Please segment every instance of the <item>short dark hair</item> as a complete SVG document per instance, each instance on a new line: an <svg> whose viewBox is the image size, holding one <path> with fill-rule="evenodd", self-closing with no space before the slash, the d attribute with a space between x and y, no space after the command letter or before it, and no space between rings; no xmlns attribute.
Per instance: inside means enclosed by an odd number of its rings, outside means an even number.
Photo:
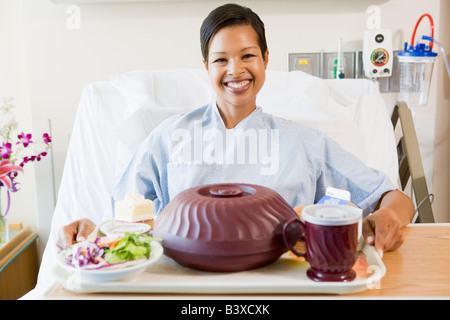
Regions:
<svg viewBox="0 0 450 320"><path fill-rule="evenodd" d="M245 25L250 25L256 32L258 36L258 41L263 58L265 58L265 52L267 51L267 47L264 24L258 15L248 8L237 4L226 4L217 8L210 12L201 25L200 32L201 51L204 60L208 62L209 46L210 42L214 35L220 30L226 27Z"/></svg>

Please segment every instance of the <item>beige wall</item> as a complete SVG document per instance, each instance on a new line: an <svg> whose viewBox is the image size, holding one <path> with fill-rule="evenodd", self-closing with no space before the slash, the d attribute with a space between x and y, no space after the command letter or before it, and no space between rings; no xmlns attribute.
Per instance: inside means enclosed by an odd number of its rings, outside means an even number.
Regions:
<svg viewBox="0 0 450 320"><path fill-rule="evenodd" d="M19 105L21 121L27 127L51 119L52 127L56 191L59 186L67 150L67 134L71 131L81 90L89 82L108 79L111 74L139 69L202 68L199 44L199 26L209 11L221 4L230 1L173 1L125 4L80 4L80 29L70 30L66 24L72 15L67 12L68 4L55 4L49 0L0 0L0 38L6 49L0 50L0 94L4 96L14 94ZM367 17L366 8L370 5L379 5L381 9L381 26L392 30L395 50L401 49L404 41L409 42L415 23L422 13L429 12L436 22L436 37L449 48L448 19L449 5L447 0L348 0L344 1L324 0L282 0L278 1L260 0L237 1L252 8L265 20L270 53L269 70L287 70L287 52L336 51L338 38L342 36L345 50L362 50L362 39ZM434 206L441 221L450 221L448 175L449 167L446 160L449 155L448 128L449 97L443 97L444 81L443 64L441 60L436 65L430 90L429 105L418 112L420 117L430 122L429 128L435 128L434 114L439 116L436 126L435 175L431 180L436 197ZM13 197L27 201L15 201L10 218L37 226L37 207L46 208L35 204L46 200L38 199L34 180L31 166L24 176L23 191ZM434 131L429 129L418 137L420 141L427 140L433 154ZM385 94L390 108L397 94ZM427 161L427 169L433 173L433 161ZM422 32L428 33L426 23Z"/></svg>
<svg viewBox="0 0 450 320"><path fill-rule="evenodd" d="M437 78L436 111L434 162L434 178L433 191L436 197L436 201L433 207L436 221L450 221L450 126L450 76L447 72L442 57L438 61L436 70ZM446 50L447 59L450 61L450 1L444 0L440 0L440 14L441 12L440 22L438 27L440 31L439 39L441 44Z"/></svg>
<svg viewBox="0 0 450 320"><path fill-rule="evenodd" d="M28 89L28 72L26 63L25 46L24 27L22 1L2 0L0 3L0 37L1 41L0 52L0 98L13 96L15 99L15 114L20 125L20 129L26 132L31 130L31 125L32 115L30 107ZM11 221L21 221L36 226L37 206L34 172L34 166L26 166L26 173L20 178L21 186L21 191L11 195L13 203L8 218ZM3 196L3 208L5 208L5 199Z"/></svg>

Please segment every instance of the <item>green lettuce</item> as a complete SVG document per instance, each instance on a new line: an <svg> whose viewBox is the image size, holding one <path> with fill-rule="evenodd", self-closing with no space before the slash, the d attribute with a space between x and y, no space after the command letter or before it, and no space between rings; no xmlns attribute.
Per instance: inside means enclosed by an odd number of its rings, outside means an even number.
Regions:
<svg viewBox="0 0 450 320"><path fill-rule="evenodd" d="M123 262L132 260L136 260L149 257L151 252L150 242L157 239L147 235L139 234L125 233L124 237L113 249L109 249L105 250L105 259L111 264Z"/></svg>

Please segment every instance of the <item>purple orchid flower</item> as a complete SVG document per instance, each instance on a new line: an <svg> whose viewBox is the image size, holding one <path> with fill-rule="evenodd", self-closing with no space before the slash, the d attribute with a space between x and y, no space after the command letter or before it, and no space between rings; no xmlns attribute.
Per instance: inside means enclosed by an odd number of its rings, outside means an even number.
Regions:
<svg viewBox="0 0 450 320"><path fill-rule="evenodd" d="M18 135L18 137L19 141L15 144L19 144L22 143L24 147L25 147L34 142L31 139L32 135L30 134L24 134L24 132Z"/></svg>
<svg viewBox="0 0 450 320"><path fill-rule="evenodd" d="M51 138L48 133L44 133L43 135L43 139L45 143L45 144L49 145L51 142Z"/></svg>
<svg viewBox="0 0 450 320"><path fill-rule="evenodd" d="M11 145L11 143L4 143L3 143L1 148L0 146L0 159L9 159L10 154L12 154Z"/></svg>

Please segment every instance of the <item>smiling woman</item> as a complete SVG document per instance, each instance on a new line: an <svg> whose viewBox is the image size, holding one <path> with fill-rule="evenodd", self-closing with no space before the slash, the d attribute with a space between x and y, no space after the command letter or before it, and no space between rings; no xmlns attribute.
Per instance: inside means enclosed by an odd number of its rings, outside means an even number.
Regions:
<svg viewBox="0 0 450 320"><path fill-rule="evenodd" d="M328 186L349 191L353 202L362 208L366 218L363 223L363 235L373 240L379 252L396 249L403 241L398 231L411 220L414 211L411 200L395 188L386 174L369 168L361 161L323 133L304 125L265 113L256 103L256 98L266 79L266 69L268 62L268 51L260 31L264 31L263 24L250 9L235 5L226 5L213 10L202 25L202 47L204 63L216 95L216 100L189 112L175 115L158 125L140 145L117 182L112 195L112 204L132 190L153 201L157 217L177 194L197 186L221 183L245 183L263 186L278 192L291 207L316 203L325 193ZM266 168L268 161L249 161L259 156L266 156L269 149L269 138L263 141L264 148L247 148L248 161L231 161L245 143L227 144L223 148L223 141L232 141L242 133L252 141L257 132L279 132L273 145L277 150L271 153L271 161L277 165L266 175L259 170ZM197 142L202 153L192 161L174 161L173 151L191 151ZM61 244L66 238L74 239L82 233L78 228L80 220L65 226L65 237L60 239ZM274 102L276 108L282 108L284 103L281 99ZM183 160L188 156L198 154L180 153ZM203 139L199 131L207 133L207 139ZM220 151L226 151L222 156L226 161L220 161ZM173 132L182 133L173 139ZM89 229L93 230L95 226L92 222Z"/></svg>
<svg viewBox="0 0 450 320"><path fill-rule="evenodd" d="M250 10L233 4L229 4L212 11L204 21L201 28L201 45L204 63L209 75L213 87L217 94L217 105L225 125L229 129L234 127L256 109L256 96L263 86L265 79L265 71L267 67L269 54L264 33L264 25L257 15Z"/></svg>

